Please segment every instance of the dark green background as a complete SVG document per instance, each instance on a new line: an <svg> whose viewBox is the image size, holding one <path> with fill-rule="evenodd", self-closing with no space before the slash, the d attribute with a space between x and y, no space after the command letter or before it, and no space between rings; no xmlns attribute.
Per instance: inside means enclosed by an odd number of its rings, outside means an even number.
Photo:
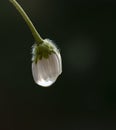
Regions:
<svg viewBox="0 0 116 130"><path fill-rule="evenodd" d="M70 0L72 1L64 0L18 0L30 17L39 32L43 38L49 38L55 42L61 51L63 66L63 72L54 85L48 88L44 88L36 85L33 80L31 72L31 48L34 43L34 40L27 26L15 8L10 4L8 0L1 0L0 5L0 78L0 129L11 130L77 130L100 130L107 129L111 130L116 129L116 124L115 120L116 116L116 84L115 49L116 39L115 41L116 17L116 2L108 0L92 0L94 1L86 0Z"/></svg>

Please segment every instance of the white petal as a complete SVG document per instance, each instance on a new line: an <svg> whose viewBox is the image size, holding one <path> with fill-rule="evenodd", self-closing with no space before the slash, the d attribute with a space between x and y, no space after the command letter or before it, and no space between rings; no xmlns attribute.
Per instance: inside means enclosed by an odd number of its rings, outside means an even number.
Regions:
<svg viewBox="0 0 116 130"><path fill-rule="evenodd" d="M53 53L50 55L49 55L48 59L42 58L40 61L39 59L36 65L33 61L32 66L32 72L34 80L38 85L45 87L47 87L53 84L61 73L62 71L62 63L60 54L56 49L56 53L57 54Z"/></svg>

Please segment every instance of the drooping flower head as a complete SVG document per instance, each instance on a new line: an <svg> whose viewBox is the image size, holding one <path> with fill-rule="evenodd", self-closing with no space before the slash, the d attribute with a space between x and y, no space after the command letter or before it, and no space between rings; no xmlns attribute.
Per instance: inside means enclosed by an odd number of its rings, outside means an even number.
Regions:
<svg viewBox="0 0 116 130"><path fill-rule="evenodd" d="M59 51L56 46L55 46L51 40L45 39L43 43L38 45L39 44L34 44L32 50L32 74L35 82L39 85L46 87L52 85L56 80L61 73L62 71L62 65L61 56Z"/></svg>

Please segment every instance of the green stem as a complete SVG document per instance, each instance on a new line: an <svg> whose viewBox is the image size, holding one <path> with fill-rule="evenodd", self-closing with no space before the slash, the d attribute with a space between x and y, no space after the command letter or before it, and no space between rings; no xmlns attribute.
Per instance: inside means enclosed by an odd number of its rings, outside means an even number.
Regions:
<svg viewBox="0 0 116 130"><path fill-rule="evenodd" d="M44 41L43 40L35 28L33 24L23 9L18 3L16 0L9 0L15 7L21 15L27 24L30 29L35 40L38 44L40 44Z"/></svg>

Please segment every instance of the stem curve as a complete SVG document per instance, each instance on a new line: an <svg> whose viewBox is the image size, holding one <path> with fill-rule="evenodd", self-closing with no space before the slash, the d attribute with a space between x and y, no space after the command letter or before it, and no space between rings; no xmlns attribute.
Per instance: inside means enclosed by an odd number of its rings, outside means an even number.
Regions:
<svg viewBox="0 0 116 130"><path fill-rule="evenodd" d="M31 31L34 38L37 43L40 44L44 41L43 40L37 31L30 19L24 10L16 0L9 0L14 6L18 11L25 21Z"/></svg>

